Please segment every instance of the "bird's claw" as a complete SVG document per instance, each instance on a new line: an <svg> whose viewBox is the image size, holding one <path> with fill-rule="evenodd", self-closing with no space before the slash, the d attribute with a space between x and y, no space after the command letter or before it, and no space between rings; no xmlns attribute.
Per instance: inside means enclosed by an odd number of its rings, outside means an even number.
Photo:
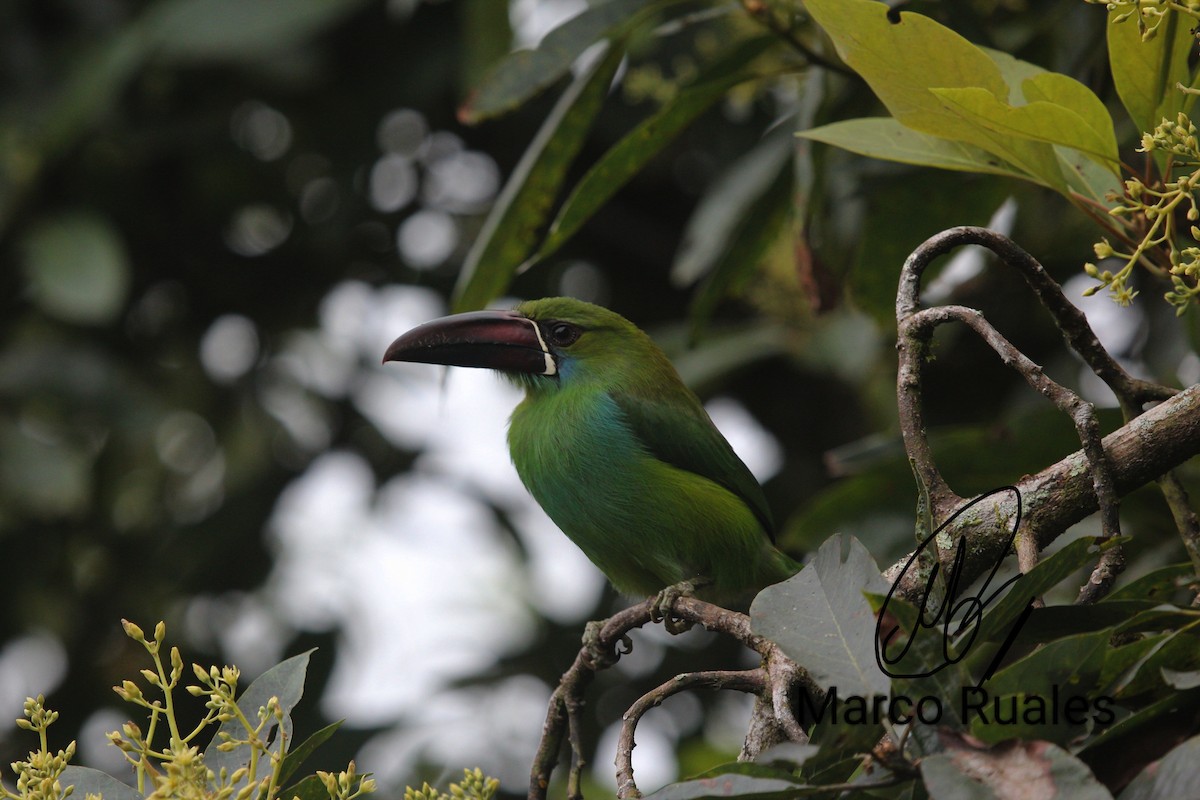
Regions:
<svg viewBox="0 0 1200 800"><path fill-rule="evenodd" d="M626 634L621 636L616 647L610 647L605 645L601 638L601 634L605 621L601 620L595 620L587 622L582 639L582 647L593 668L597 670L604 669L613 665L618 661L620 656L627 654L632 651L632 639Z"/></svg>
<svg viewBox="0 0 1200 800"><path fill-rule="evenodd" d="M680 618L673 613L676 601L681 598L693 596L697 588L708 583L699 579L685 580L667 587L655 597L651 607L651 622L662 622L668 633L675 635L685 632L693 627L693 623Z"/></svg>

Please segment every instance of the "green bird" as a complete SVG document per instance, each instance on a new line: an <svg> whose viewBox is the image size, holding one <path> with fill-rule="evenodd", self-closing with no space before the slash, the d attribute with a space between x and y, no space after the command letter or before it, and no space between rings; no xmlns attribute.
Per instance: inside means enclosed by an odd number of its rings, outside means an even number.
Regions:
<svg viewBox="0 0 1200 800"><path fill-rule="evenodd" d="M512 414L508 435L510 454L521 480L547 514L623 594L647 596L673 589L722 603L745 603L759 589L794 575L801 566L774 547L772 519L762 489L711 420L699 401L652 339L618 313L569 297L522 302L512 311L486 311L458 314L430 321L397 338L387 350L383 360L497 369L525 390L525 397Z"/></svg>

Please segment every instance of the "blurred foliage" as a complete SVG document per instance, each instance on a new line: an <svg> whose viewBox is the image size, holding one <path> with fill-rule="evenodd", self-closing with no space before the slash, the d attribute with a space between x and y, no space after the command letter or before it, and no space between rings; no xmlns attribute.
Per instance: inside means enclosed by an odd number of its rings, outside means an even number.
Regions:
<svg viewBox="0 0 1200 800"><path fill-rule="evenodd" d="M526 298L567 292L607 304L653 332L702 394L735 396L784 446L784 464L766 488L789 547L802 554L839 530L858 535L881 562L910 548L914 492L895 430L892 302L901 259L926 237L951 224L985 223L1009 198L1014 238L1062 281L1079 272L1097 235L1094 221L1064 200L1062 179L1025 180L1006 167L983 175L861 158L823 144L835 126L885 113L877 88L837 69L837 49L794 2L513 2L510 15L495 0L301 0L284 4L227 0L18 0L0 5L0 506L0 546L13 567L0 617L1 658L31 636L49 635L62 647L65 673L46 692L65 742L94 710L112 708L112 690L138 655L114 621L163 617L183 624L199 661L221 661L224 619L195 612L194 597L238 597L260 589L276 554L265 529L280 493L322 453L342 449L362 455L380 481L407 471L417 454L391 444L352 400L346 388L367 375L386 342L341 354L341 384L328 387L294 368L303 336L317 326L323 299L341 283L424 286L466 308L507 292ZM1018 379L969 336L943 331L929 372L927 410L938 460L952 485L965 493L1016 479L1075 449L1068 422L1043 412ZM1075 0L914 1L905 7L976 45L1070 77L1110 110L1129 92L1107 69L1104 11ZM943 299L977 307L1023 351L1068 385L1079 370L1017 276L992 266L969 273L945 272ZM1115 354L1167 384L1200 378L1195 319L1139 299L1114 325L1127 331ZM629 702L669 673L727 666L729 650L667 648L654 672L601 676L583 734L592 743ZM487 685L524 673L552 685L577 649L580 624L544 619L528 641L468 683ZM1133 576L1180 559L1162 501L1141 492L1124 503ZM314 697L328 679L339 631L296 631L277 621L276 640L292 653L320 644L308 671ZM680 713L676 738L690 772L730 757L708 746L702 717ZM533 12L581 12L517 61L503 60ZM344 765L376 731L342 729L320 755ZM1145 120L1118 121L1114 146L1128 161ZM600 37L609 51L572 72L576 54ZM474 187L490 163L508 181L500 192ZM315 731L323 726L315 704L296 708L297 724ZM449 155L487 154L469 177ZM1021 145L1028 164L1046 168L1045 148ZM0 764L16 759L18 743L0 737ZM1129 285L1163 288L1149 271L1137 271ZM617 600L606 595L589 616L603 616ZM835 68L805 67L814 52ZM791 148L790 129L814 131Z"/></svg>

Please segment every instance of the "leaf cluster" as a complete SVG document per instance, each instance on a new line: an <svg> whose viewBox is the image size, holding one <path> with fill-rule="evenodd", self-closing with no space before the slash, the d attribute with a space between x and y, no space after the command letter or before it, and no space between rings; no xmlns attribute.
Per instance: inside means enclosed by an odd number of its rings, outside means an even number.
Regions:
<svg viewBox="0 0 1200 800"><path fill-rule="evenodd" d="M1031 796L1170 798L1200 782L1200 765L1193 760L1200 741L1186 721L1200 710L1200 618L1194 609L1173 604L1196 580L1190 563L1164 567L1127 583L1095 606L1039 606L1022 619L1030 602L1093 562L1098 548L1113 546L1089 537L1077 539L1013 581L1006 592L977 591L987 610L977 608L966 592L957 598L942 585L923 609L889 597L886 610L910 642L903 659L882 671L875 619L888 591L877 566L860 542L835 537L824 544L805 571L759 595L751 612L755 632L774 639L827 694L801 701L810 711L809 743L778 746L751 763L730 764L651 794L656 798L758 797L949 798L1003 796L1016 773L1059 776L1060 788L1028 786ZM920 628L940 615L946 634ZM837 719L831 713L830 693L842 704ZM883 713L873 718L872 700Z"/></svg>

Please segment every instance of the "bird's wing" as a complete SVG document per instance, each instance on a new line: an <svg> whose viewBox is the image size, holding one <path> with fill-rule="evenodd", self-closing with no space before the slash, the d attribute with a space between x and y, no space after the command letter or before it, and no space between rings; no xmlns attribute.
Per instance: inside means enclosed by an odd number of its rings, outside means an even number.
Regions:
<svg viewBox="0 0 1200 800"><path fill-rule="evenodd" d="M725 488L743 500L759 520L768 537L774 542L774 524L761 486L698 404L695 408L664 403L652 398L623 394L613 398L629 423L634 434L653 456L666 463L709 479Z"/></svg>

